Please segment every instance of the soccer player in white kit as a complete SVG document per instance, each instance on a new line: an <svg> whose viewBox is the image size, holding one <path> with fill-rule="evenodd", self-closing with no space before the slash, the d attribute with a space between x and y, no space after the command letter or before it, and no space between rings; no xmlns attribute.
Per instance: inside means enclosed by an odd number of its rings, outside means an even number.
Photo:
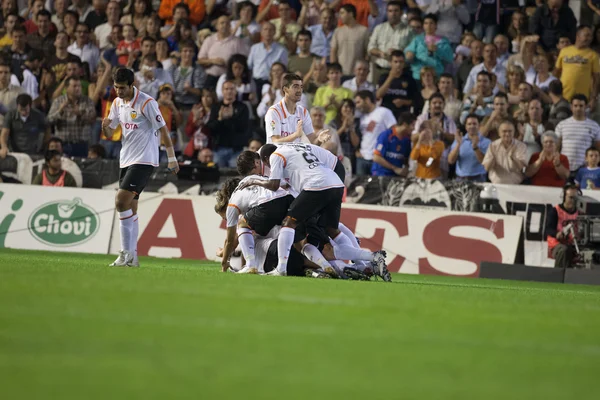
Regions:
<svg viewBox="0 0 600 400"><path fill-rule="evenodd" d="M120 152L120 170L119 189L116 196L115 203L120 219L121 247L119 256L110 266L140 266L137 257L137 242L139 227L137 212L139 195L143 191L155 167L159 166L159 149L161 138L165 145L168 157L168 169L176 174L179 170L172 143L164 120L156 100L133 86L134 80L134 73L126 68L118 68L113 75L114 87L118 97L113 102L111 106L109 116L102 121L102 130L109 139L120 123L122 131L122 148Z"/></svg>
<svg viewBox="0 0 600 400"><path fill-rule="evenodd" d="M310 142L319 146L328 139L330 135L324 136L320 134L326 134L328 129L321 131L315 135L309 111L298 103L301 99L303 91L303 82L301 77L295 74L288 73L282 78L284 96L282 100L270 107L265 116L266 143L283 144L281 143L303 142L303 132ZM302 122L302 130L296 130L299 122Z"/></svg>

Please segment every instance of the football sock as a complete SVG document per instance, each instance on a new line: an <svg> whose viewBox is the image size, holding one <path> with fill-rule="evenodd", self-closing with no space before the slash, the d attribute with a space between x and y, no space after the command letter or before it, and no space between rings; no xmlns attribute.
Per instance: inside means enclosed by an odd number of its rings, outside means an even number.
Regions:
<svg viewBox="0 0 600 400"><path fill-rule="evenodd" d="M354 241L355 242L354 236L353 235L349 237L341 231L333 240L336 244L341 245L345 245L347 246L359 248L358 246L354 246L352 242Z"/></svg>
<svg viewBox="0 0 600 400"><path fill-rule="evenodd" d="M119 213L120 221L121 249L129 252L131 251L132 233L133 222L134 216L133 211L130 209Z"/></svg>
<svg viewBox="0 0 600 400"><path fill-rule="evenodd" d="M350 229L340 222L338 228L342 233L344 235L351 239L350 240L351 244L356 248L360 248L360 246L354 234Z"/></svg>
<svg viewBox="0 0 600 400"><path fill-rule="evenodd" d="M239 243L245 260L246 260L246 266L250 268L256 268L255 249L255 244L254 237L251 230L247 228L237 228L238 239Z"/></svg>
<svg viewBox="0 0 600 400"><path fill-rule="evenodd" d="M357 249L351 246L343 244L337 244L333 246L335 258L338 260L351 260L355 261L358 260L367 261L371 261L373 257L373 253L367 250Z"/></svg>
<svg viewBox="0 0 600 400"><path fill-rule="evenodd" d="M308 259L322 268L328 268L332 266L324 257L318 249L314 245L310 244L306 244L302 249L302 254L308 258Z"/></svg>
<svg viewBox="0 0 600 400"><path fill-rule="evenodd" d="M137 214L133 216L133 222L131 234L131 238L132 244L131 242L132 249L131 251L133 255L133 259L136 263L138 260L137 246L139 231L139 223L138 221L139 217Z"/></svg>
<svg viewBox="0 0 600 400"><path fill-rule="evenodd" d="M291 228L287 227L282 227L278 236L277 251L278 249L278 264L277 268L279 272L287 272L287 265L290 252L292 246L294 242L295 230Z"/></svg>

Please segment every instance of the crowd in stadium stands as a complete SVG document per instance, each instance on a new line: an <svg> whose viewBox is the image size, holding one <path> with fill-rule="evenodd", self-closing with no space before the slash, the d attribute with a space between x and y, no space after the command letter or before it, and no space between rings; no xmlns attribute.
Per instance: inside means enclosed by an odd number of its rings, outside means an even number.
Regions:
<svg viewBox="0 0 600 400"><path fill-rule="evenodd" d="M484 182L560 186L572 178L583 188L600 188L599 150L600 146L600 103L597 99L600 82L600 1L581 1L581 25L566 0L120 0L2 0L0 14L0 160L10 152L44 155L49 170L34 180L37 184L60 181L72 185L74 178L61 172L59 156L118 158L121 136L118 131L109 140L101 134L101 119L107 116L115 95L110 72L119 65L134 69L137 87L157 99L181 160L191 159L225 168L235 166L235 158L243 148L258 148L264 143L264 116L269 107L282 100L281 81L286 71L300 75L305 83L301 102L310 109L315 129L329 128L333 139L326 147L352 166L353 175L414 176L427 179L447 178Z"/></svg>

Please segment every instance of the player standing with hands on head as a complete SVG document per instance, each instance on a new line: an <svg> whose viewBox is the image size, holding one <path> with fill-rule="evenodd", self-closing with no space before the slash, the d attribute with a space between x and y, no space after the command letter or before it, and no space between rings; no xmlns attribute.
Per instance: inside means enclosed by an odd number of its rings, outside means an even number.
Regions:
<svg viewBox="0 0 600 400"><path fill-rule="evenodd" d="M168 169L175 174L180 170L178 165L168 130L156 100L133 86L134 80L134 73L126 68L119 68L113 73L114 88L118 96L111 105L109 116L102 121L102 129L107 138L111 137L114 131L120 123L122 131L122 148L120 152L120 170L119 189L116 196L115 205L120 217L121 249L118 258L109 266L140 266L137 257L137 241L139 226L137 214L138 202L139 197L154 170L159 164L159 148L161 139L165 146L168 157Z"/></svg>
<svg viewBox="0 0 600 400"><path fill-rule="evenodd" d="M315 135L310 114L306 108L299 104L303 93L303 82L301 77L295 74L288 73L284 75L282 80L284 97L281 101L270 107L265 116L265 127L267 135L267 143L278 144L294 142L298 143L302 141L304 133L310 142L318 146L327 141L331 137L326 133L330 130L324 129ZM298 122L302 121L302 130L297 130Z"/></svg>

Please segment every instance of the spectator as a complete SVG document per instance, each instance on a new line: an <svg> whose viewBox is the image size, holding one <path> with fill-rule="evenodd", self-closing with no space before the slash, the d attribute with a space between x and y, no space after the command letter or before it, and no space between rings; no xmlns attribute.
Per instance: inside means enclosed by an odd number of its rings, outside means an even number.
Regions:
<svg viewBox="0 0 600 400"><path fill-rule="evenodd" d="M368 39L368 29L356 22L356 8L351 4L344 4L340 10L340 20L343 25L336 28L331 41L330 63L339 63L342 67L344 76L351 76L355 62L360 59L366 59L367 55Z"/></svg>
<svg viewBox="0 0 600 400"><path fill-rule="evenodd" d="M87 62L90 71L96 71L100 58L100 53L98 48L91 41L89 27L83 23L78 23L75 31L77 40L67 48L68 52L79 57L82 62Z"/></svg>
<svg viewBox="0 0 600 400"><path fill-rule="evenodd" d="M331 136L331 138L328 142L329 144L328 148L332 149L332 153L339 157L339 156L343 156L343 150L341 146L340 139L336 131L331 128L330 126L325 124L326 113L324 108L319 106L315 106L310 109L310 114L313 126L314 132L319 132L324 129L328 129Z"/></svg>
<svg viewBox="0 0 600 400"><path fill-rule="evenodd" d="M146 25L149 18L153 11L152 6L150 0L130 0L128 8L128 14L123 16L119 22L123 25L133 25L138 33L139 37L143 37L147 35L146 29Z"/></svg>
<svg viewBox="0 0 600 400"><path fill-rule="evenodd" d="M0 123L4 124L4 117L7 112L15 108L16 104L16 99L23 91L21 87L11 84L11 74L10 65L0 59Z"/></svg>
<svg viewBox="0 0 600 400"><path fill-rule="evenodd" d="M529 29L527 22L528 22L527 16L523 11L517 10L512 13L511 19L511 23L507 30L508 37L511 41L512 53L518 53L520 49L520 43L522 38L528 35Z"/></svg>
<svg viewBox="0 0 600 400"><path fill-rule="evenodd" d="M60 152L56 150L48 150L44 156L46 163L45 168L42 169L42 173L38 174L32 181L32 185L52 186L59 187L77 187L74 177L70 173L62 169L62 161Z"/></svg>
<svg viewBox="0 0 600 400"><path fill-rule="evenodd" d="M528 113L528 105L533 97L533 89L531 85L527 82L523 82L519 84L518 99L518 104L513 105L509 111L517 122L522 124L526 122Z"/></svg>
<svg viewBox="0 0 600 400"><path fill-rule="evenodd" d="M100 50L104 50L109 47L110 43L109 39L114 26L118 25L120 20L121 10L117 1L111 1L107 4L106 11L107 21L102 24L97 26L94 30L94 34Z"/></svg>
<svg viewBox="0 0 600 400"><path fill-rule="evenodd" d="M405 50L406 58L411 64L412 74L414 80L419 82L421 69L425 66L429 66L433 68L438 76L444 72L445 67L453 61L453 50L447 38L436 35L437 23L437 17L432 14L427 14L424 19L424 33L416 36Z"/></svg>
<svg viewBox="0 0 600 400"><path fill-rule="evenodd" d="M378 16L379 9L376 5L376 0L369 0L365 1L361 0L339 0L335 0L331 5L332 9L336 9L341 3L342 7L346 5L351 5L355 7L356 11L356 17L357 22L363 26L368 27L368 18L371 14L374 18ZM343 25L339 22L339 26Z"/></svg>
<svg viewBox="0 0 600 400"><path fill-rule="evenodd" d="M147 55L151 55L156 57L156 40L150 36L146 36L141 39L140 50L140 55L136 58L131 67L135 72L139 72L143 60ZM158 66L166 70L162 64L157 60L157 66Z"/></svg>
<svg viewBox="0 0 600 400"><path fill-rule="evenodd" d="M160 33L161 21L156 14L152 14L146 19L145 30L145 36L150 37L156 40L163 38Z"/></svg>
<svg viewBox="0 0 600 400"><path fill-rule="evenodd" d="M433 136L432 125L430 121L425 121L420 127L417 140L410 154L410 158L416 161L417 165L415 173L415 178L426 179L437 179L441 178L442 174L440 166L443 152L444 152L444 143Z"/></svg>
<svg viewBox="0 0 600 400"><path fill-rule="evenodd" d="M415 126L415 118L413 114L405 112L400 115L397 124L379 134L373 154L373 162L371 172L373 176L397 176L406 177L408 174L408 165L411 153L411 134Z"/></svg>
<svg viewBox="0 0 600 400"><path fill-rule="evenodd" d="M277 0L261 0L258 9L258 14L256 18L257 22L260 23L264 21L270 21L277 18L280 18ZM292 13L291 18L295 21L297 17L296 10L292 9ZM256 4L256 0L252 0L255 2Z"/></svg>
<svg viewBox="0 0 600 400"><path fill-rule="evenodd" d="M271 67L276 61L288 65L288 53L286 48L278 43L274 42L275 28L271 22L262 23L261 32L261 42L256 44L251 47L248 59L248 66L252 71L252 75L256 83L258 93L261 93L263 85L268 82Z"/></svg>
<svg viewBox="0 0 600 400"><path fill-rule="evenodd" d="M73 157L86 157L88 153L88 145L91 135L92 127L96 117L96 112L95 107L91 100L87 97L82 95L81 79L77 77L72 76L66 79L66 94L59 97L53 102L48 115L48 121L55 126L55 133L63 142L63 147L66 154Z"/></svg>
<svg viewBox="0 0 600 400"><path fill-rule="evenodd" d="M173 85L172 76L166 71L158 67L158 63L155 54L148 54L143 57L140 71L135 73L136 84L140 90L149 95L154 99L158 98L159 90L160 87L166 84Z"/></svg>
<svg viewBox="0 0 600 400"><path fill-rule="evenodd" d="M320 24L306 27L312 33L311 53L313 53L328 60L331 52L331 43L336 25L335 12L331 9L326 7L321 10L320 15Z"/></svg>
<svg viewBox="0 0 600 400"><path fill-rule="evenodd" d="M474 17L474 26L473 31L478 38L486 43L492 43L493 39L499 32L501 28L500 26L501 20L501 7L500 0L480 0L477 9L477 11Z"/></svg>
<svg viewBox="0 0 600 400"><path fill-rule="evenodd" d="M204 164L208 167L212 167L215 165L214 158L214 154L212 150L208 148L203 148L198 152L197 159L200 163Z"/></svg>
<svg viewBox="0 0 600 400"><path fill-rule="evenodd" d="M96 144L89 147L88 154L87 158L90 159L104 159L106 156L106 151L104 147L100 144Z"/></svg>
<svg viewBox="0 0 600 400"><path fill-rule="evenodd" d="M77 12L71 10L67 10L64 15L62 23L64 27L63 31L69 36L69 44L76 40L75 29L79 20L79 16Z"/></svg>
<svg viewBox="0 0 600 400"><path fill-rule="evenodd" d="M16 25L13 30L13 43L10 47L6 49L10 59L11 73L15 75L20 83L23 78L22 73L24 62L30 49L26 42L26 33L25 28L21 25Z"/></svg>
<svg viewBox="0 0 600 400"><path fill-rule="evenodd" d="M41 77L42 73L41 66L44 59L43 53L32 49L28 54L24 63L23 74L23 79L20 86L24 89L25 93L29 94L36 103L39 96L39 88L38 77Z"/></svg>
<svg viewBox="0 0 600 400"><path fill-rule="evenodd" d="M559 52L564 48L565 48L572 45L573 43L568 34L564 33L560 34L559 35L558 43L556 47Z"/></svg>
<svg viewBox="0 0 600 400"><path fill-rule="evenodd" d="M300 13L297 20L298 24L302 26L311 26L319 24L320 19L320 15L321 9L325 9L324 4L318 0L309 0L301 2L301 8Z"/></svg>
<svg viewBox="0 0 600 400"><path fill-rule="evenodd" d="M447 73L443 73L440 78L437 85L439 92L444 97L444 107L443 111L446 116L454 121L458 121L462 107L462 102L456 98L454 83L454 79L452 75ZM422 114L427 114L429 111L429 99L423 107Z"/></svg>
<svg viewBox="0 0 600 400"><path fill-rule="evenodd" d="M506 70L502 64L498 63L496 45L489 43L484 46L483 53L483 62L472 68L464 87L463 92L465 95L469 96L474 88L478 78L478 74L483 71L488 72L490 76L495 75L496 79L496 82L506 88Z"/></svg>
<svg viewBox="0 0 600 400"><path fill-rule="evenodd" d="M479 118L473 114L469 114L465 120L466 135L463 137L460 131L456 131L455 138L448 156L448 162L451 164L456 164L456 175L458 180L465 180L475 182L485 182L487 179L487 173L482 163L491 141L479 132Z"/></svg>
<svg viewBox="0 0 600 400"><path fill-rule="evenodd" d="M37 16L40 11L44 9L44 0L33 0L29 8L30 12L28 15L24 16L25 20L22 25L26 30L27 34L31 34L37 31L38 27L36 22L37 20Z"/></svg>
<svg viewBox="0 0 600 400"><path fill-rule="evenodd" d="M510 55L508 37L503 34L497 34L494 38L493 43L496 47L497 51L497 58L499 63L505 68L506 68Z"/></svg>
<svg viewBox="0 0 600 400"><path fill-rule="evenodd" d="M206 126L208 120L207 116L211 113L201 104L195 104L190 113L185 130L186 136L190 139L184 151L184 155L189 158L195 158L197 152L205 148L208 148L210 144L210 132Z"/></svg>
<svg viewBox="0 0 600 400"><path fill-rule="evenodd" d="M244 1L240 3L239 2L237 11L239 16L238 20L231 21L231 32L237 37L245 41L248 46L249 47L260 40L260 26L255 19L257 11L256 6L250 1Z"/></svg>
<svg viewBox="0 0 600 400"><path fill-rule="evenodd" d="M420 16L415 16L411 18L409 18L409 25L415 34L416 35L422 34L423 32L423 22Z"/></svg>
<svg viewBox="0 0 600 400"><path fill-rule="evenodd" d="M260 151L259 150L264 144L261 140L253 138L254 139L250 139L248 146L248 150L256 152Z"/></svg>
<svg viewBox="0 0 600 400"><path fill-rule="evenodd" d="M128 25L123 25L123 39L118 43L116 53L118 57L118 62L120 66L126 66L130 67L133 63L140 53L141 45L139 39L137 39L137 33L134 26L130 24L126 24Z"/></svg>
<svg viewBox="0 0 600 400"><path fill-rule="evenodd" d="M178 108L185 113L185 117L194 104L198 103L200 100L206 77L205 71L199 66L194 64L194 56L195 46L193 42L187 41L179 45L181 53L181 60L178 66L173 65L170 71L174 85L175 95L175 101Z"/></svg>
<svg viewBox="0 0 600 400"><path fill-rule="evenodd" d="M32 108L32 98L27 94L20 94L16 99L17 109L9 111L5 117L0 138L0 159L5 158L8 151L32 155L39 154L44 144L50 138L50 131L47 125L45 116L39 111Z"/></svg>
<svg viewBox="0 0 600 400"><path fill-rule="evenodd" d="M526 144L527 148L527 159L530 159L533 154L542 150L540 144L542 135L546 130L542 120L542 115L543 111L541 101L538 99L532 99L527 105L527 109L526 122L518 125L519 134L518 139Z"/></svg>
<svg viewBox="0 0 600 400"><path fill-rule="evenodd" d="M351 90L353 94L359 91L364 90L368 90L374 93L376 89L374 84L367 80L369 73L369 63L364 60L357 60L354 70L354 78L346 81L342 84L343 87Z"/></svg>
<svg viewBox="0 0 600 400"><path fill-rule="evenodd" d="M549 95L551 99L551 105L548 120L555 128L559 122L568 118L572 115L571 107L568 101L563 97L562 92L562 84L559 80L555 80L549 83Z"/></svg>
<svg viewBox="0 0 600 400"><path fill-rule="evenodd" d="M173 9L169 11L172 15L172 20L166 23L161 29L160 33L161 37L166 39L170 37L174 36L177 31L177 26L179 22L183 21L187 21L191 27L190 18L190 8L186 3L182 2L178 2Z"/></svg>
<svg viewBox="0 0 600 400"><path fill-rule="evenodd" d="M550 257L555 259L554 268L573 268L572 262L576 255L576 250L574 244L575 238L569 233L563 233L563 229L575 222L578 216L577 201L576 201L579 194L579 190L576 185L570 183L565 185L562 191L562 198L563 202L549 209L546 216L545 233Z"/></svg>
<svg viewBox="0 0 600 400"><path fill-rule="evenodd" d="M298 51L298 53L290 55L287 66L289 71L291 71L297 75L303 77L307 74L315 60L318 60L318 56L310 52L312 37L311 31L306 30L301 30L298 34L296 40Z"/></svg>
<svg viewBox="0 0 600 400"><path fill-rule="evenodd" d="M526 82L526 78L525 73L522 67L517 65L509 65L506 71L506 82L507 80L506 92L508 96L509 104L518 104L520 100L519 97L519 87L521 84ZM515 110L513 109L509 114L513 114Z"/></svg>
<svg viewBox="0 0 600 400"><path fill-rule="evenodd" d="M471 71L475 66L480 64L483 60L483 43L478 40L473 40L470 45L470 56L465 59L460 65L456 74L457 78L456 86L458 90L463 90L468 79Z"/></svg>
<svg viewBox="0 0 600 400"><path fill-rule="evenodd" d="M467 115L474 113L481 118L491 115L493 108L493 99L494 99L492 87L492 79L491 74L485 71L480 71L477 76L477 84L473 93L473 94L467 96L463 103L463 112L461 113L460 122L464 124Z"/></svg>
<svg viewBox="0 0 600 400"><path fill-rule="evenodd" d="M4 26L4 36L0 37L0 49L9 46L11 46L13 42L12 37L13 32L14 28L19 22L20 17L16 14L9 14L5 17Z"/></svg>
<svg viewBox="0 0 600 400"><path fill-rule="evenodd" d="M54 11L52 15L51 21L57 28L58 32L62 32L64 29L63 20L64 16L67 11L68 4L67 0L54 0L53 5Z"/></svg>
<svg viewBox="0 0 600 400"><path fill-rule="evenodd" d="M567 34L572 42L575 38L575 32L577 25L577 21L575 16L569 5L562 0L547 0L547 4L543 4L537 8L530 21L530 32L540 36L540 44L547 50L551 50L555 48L558 42L558 38L560 34Z"/></svg>
<svg viewBox="0 0 600 400"><path fill-rule="evenodd" d="M355 150L359 148L360 144L360 137L358 133L360 128L360 120L355 114L356 108L353 100L348 99L344 99L335 120L332 124L332 128L336 129L337 136L339 137L343 153L345 156L355 160Z"/></svg>
<svg viewBox="0 0 600 400"><path fill-rule="evenodd" d="M326 58L322 58L320 61L316 59L312 62L311 68L308 72L303 78L304 88L304 93L315 95L317 90L321 87L325 86L328 82L326 62Z"/></svg>
<svg viewBox="0 0 600 400"><path fill-rule="evenodd" d="M596 122L586 117L585 111L587 103L587 98L581 94L575 94L571 101L572 117L561 121L555 128L561 153L568 157L571 173L574 175L580 167L584 165L585 161L585 153L588 148L594 146L600 149L600 128Z"/></svg>
<svg viewBox="0 0 600 400"><path fill-rule="evenodd" d="M84 23L89 13L93 11L93 7L88 0L72 0L72 4L69 8L69 10L77 12L79 16L79 22Z"/></svg>
<svg viewBox="0 0 600 400"><path fill-rule="evenodd" d="M534 57L534 68L535 74L533 78L527 77L527 82L536 87L546 92L548 91L551 82L558 79L550 72L550 67L552 63L552 55L548 53L545 54L539 54Z"/></svg>
<svg viewBox="0 0 600 400"><path fill-rule="evenodd" d="M597 148L591 147L586 150L586 166L580 169L577 173L575 180L576 184L582 189L596 190L600 190L600 170L599 166L600 156L600 152Z"/></svg>
<svg viewBox="0 0 600 400"><path fill-rule="evenodd" d="M393 114L388 108L377 106L375 101L375 97L372 92L366 91L359 91L355 97L355 101L356 107L362 114L360 121L361 140L359 153L357 153L356 168L356 175L361 176L368 176L371 172L373 160L373 155L378 137L384 131L389 129L397 123L396 119Z"/></svg>
<svg viewBox="0 0 600 400"><path fill-rule="evenodd" d="M439 92L436 83L436 74L433 68L428 66L424 66L420 72L420 101L418 101L414 108L415 114L420 114L422 111L424 105L423 102L428 101L433 93Z"/></svg>
<svg viewBox="0 0 600 400"><path fill-rule="evenodd" d="M56 81L61 82L65 77L68 63L71 62L79 63L81 61L79 57L68 52L68 35L64 32L58 32L55 39L54 44L55 51L53 55L47 58L45 65L53 75Z"/></svg>
<svg viewBox="0 0 600 400"><path fill-rule="evenodd" d="M453 46L454 47L459 44L461 37L461 33L463 29L463 25L467 25L470 20L469 12L462 0L454 0L450 1L429 1L427 5L422 8L424 12L429 13L436 14L438 18L437 34L443 37L446 37Z"/></svg>
<svg viewBox="0 0 600 400"><path fill-rule="evenodd" d="M351 99L354 95L352 91L341 86L342 67L336 63L330 63L327 69L328 79L328 84L319 88L316 93L313 103L316 106L323 107L326 111L326 118L325 123L327 124L334 120L343 99Z"/></svg>
<svg viewBox="0 0 600 400"><path fill-rule="evenodd" d="M41 51L46 58L54 54L54 49L55 33L52 33L50 29L51 25L51 13L44 9L41 9L37 14L37 31L27 35L27 43L30 48L36 50Z"/></svg>
<svg viewBox="0 0 600 400"><path fill-rule="evenodd" d="M376 94L378 100L381 100L381 104L392 111L395 116L399 116L403 112L408 112L414 104L414 100L418 95L417 85L409 71L405 71L405 58L403 53L398 50L394 50L391 56L391 72L387 75L382 75L379 80L379 84Z"/></svg>
<svg viewBox="0 0 600 400"><path fill-rule="evenodd" d="M575 45L567 47L560 51L556 64L556 76L560 79L563 86L563 91L565 99L570 99L576 94L582 94L590 99L590 108L594 109L600 74L600 63L598 54L589 47L592 37L592 30L587 26L580 26L577 30Z"/></svg>
<svg viewBox="0 0 600 400"><path fill-rule="evenodd" d="M292 9L288 0L279 0L279 4L277 6L279 14L279 18L270 19L270 22L274 25L276 34L275 35L275 40L285 47L286 47L290 54L294 53L296 49L295 39L302 28L292 18Z"/></svg>
<svg viewBox="0 0 600 400"><path fill-rule="evenodd" d="M90 29L92 31L98 26L106 22L107 18L105 10L106 10L106 0L92 0L93 11L89 13L84 22Z"/></svg>
<svg viewBox="0 0 600 400"><path fill-rule="evenodd" d="M520 184L523 179L523 169L527 164L527 149L525 144L515 139L515 127L513 123L509 121L504 121L499 126L499 134L500 138L494 141L490 144L486 152L482 163L489 175L490 181L495 184Z"/></svg>
<svg viewBox="0 0 600 400"><path fill-rule="evenodd" d="M66 89L67 79L70 77L75 77L81 80L82 89L82 93L86 96L88 95L89 81L81 79L82 73L81 61L69 61L66 66L65 75L63 79L54 89L52 96L52 100L56 100L60 96L66 94Z"/></svg>
<svg viewBox="0 0 600 400"><path fill-rule="evenodd" d="M525 175L531 179L531 184L535 186L540 186L563 187L569 175L569 162L567 157L559 153L557 146L558 139L555 133L551 131L546 131L542 136L541 142L543 147L541 151L533 154L529 160L529 164L525 171Z"/></svg>
<svg viewBox="0 0 600 400"><path fill-rule="evenodd" d="M216 89L217 96L219 100L223 99L222 85L227 80L235 82L238 100L246 103L251 108L257 104L256 88L255 84L250 75L246 56L239 54L234 54L229 60L226 73L219 78Z"/></svg>
<svg viewBox="0 0 600 400"><path fill-rule="evenodd" d="M175 25L176 21L174 21L174 10L178 4L182 3L187 6L189 19L189 21L192 25L196 26L201 23L205 16L206 9L204 0L161 0L158 14L161 19L164 20L167 25Z"/></svg>
<svg viewBox="0 0 600 400"><path fill-rule="evenodd" d="M65 155L63 149L63 141L59 138L54 136L49 139L47 146L47 150L55 150L59 152L62 156L61 161L62 165L62 169L66 171L72 175L75 180L77 187L82 187L83 180L81 171L77 163L70 158Z"/></svg>
<svg viewBox="0 0 600 400"><path fill-rule="evenodd" d="M180 111L175 106L173 98L174 98L173 87L168 83L163 85L159 88L157 102L159 106L159 109L166 124L166 128L170 133L171 140L177 153L179 148L177 129L181 127L183 119ZM167 163L168 161L167 153L165 144L161 138L159 157L161 163Z"/></svg>
<svg viewBox="0 0 600 400"><path fill-rule="evenodd" d="M225 16L220 16L217 21L217 32L208 37L203 43L198 56L198 64L205 68L207 76L206 81L206 87L212 88L216 86L218 80L225 72L230 58L235 54L242 54L246 57L249 53L249 48L243 40L231 34L231 25L229 17Z"/></svg>
<svg viewBox="0 0 600 400"><path fill-rule="evenodd" d="M245 104L237 100L236 87L235 83L231 81L226 81L223 85L223 101L213 105L210 118L207 125L211 132L215 140L215 149L214 158L216 163L221 168L236 168L237 157L248 141L251 135L250 128L250 121L248 109Z"/></svg>
<svg viewBox="0 0 600 400"><path fill-rule="evenodd" d="M177 61L175 56L169 53L169 48L167 40L163 38L159 38L156 42L156 54L158 62L162 65L162 68L166 71L170 71L172 66L174 65L174 60Z"/></svg>
<svg viewBox="0 0 600 400"><path fill-rule="evenodd" d="M402 22L402 3L392 0L387 3L387 21L376 26L370 39L368 46L369 54L374 62L373 81L378 82L380 75L389 74L391 66L389 61L393 50L402 50L410 44L414 36L414 33L407 22Z"/></svg>

